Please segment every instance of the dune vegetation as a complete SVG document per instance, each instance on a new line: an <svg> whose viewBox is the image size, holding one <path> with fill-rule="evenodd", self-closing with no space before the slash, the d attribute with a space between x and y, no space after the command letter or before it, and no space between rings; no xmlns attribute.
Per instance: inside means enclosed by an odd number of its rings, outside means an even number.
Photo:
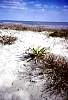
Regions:
<svg viewBox="0 0 68 100"><path fill-rule="evenodd" d="M8 45L6 44L10 45L14 43L17 39L16 37L9 36L7 35L3 35L5 36L0 36L0 43L4 45Z"/></svg>
<svg viewBox="0 0 68 100"><path fill-rule="evenodd" d="M31 62L32 61L37 65L35 66L41 69L39 70L43 70L42 74L44 75L45 74L47 81L47 86L45 83L44 86L43 92L47 92L51 94L49 95L56 94L54 95L59 95L60 93L61 96L65 95L67 99L68 97L66 94L68 93L68 62L65 58L61 56L57 56L51 53L50 53L48 48L40 48L42 49L37 48L33 48L30 50L32 50L30 54L29 52L27 56L24 57L27 59L31 58L29 61ZM66 98L65 100L67 100Z"/></svg>
<svg viewBox="0 0 68 100"><path fill-rule="evenodd" d="M12 25L8 24L10 25L0 26L1 30L0 40L0 44L4 46L3 46L0 46L1 58L1 68L5 67L4 68L5 72L0 80L1 81L2 81L9 85L7 86L11 85L9 83L10 82L12 84L11 88L12 90L10 91L14 92L13 89L13 88L17 89L15 91L19 90L23 92L21 93L25 93L25 89L26 90L27 90L26 92L27 93L28 92L29 95L33 95L32 93L38 92L38 89L42 91L42 93L40 92L38 93L39 95L42 94L42 95L44 94L46 95L47 93L54 96L59 97L56 95L61 95L61 97L66 98L61 100L68 100L68 58L67 60L68 56L67 47L68 47L66 37L67 39L68 35L68 30L54 30L50 29L49 28L48 33L42 28L41 29L37 27L27 27L19 25ZM39 80L38 76L43 76L43 78L40 78ZM17 43L15 44L13 43L18 39ZM13 75L13 71L15 71L14 72L16 76ZM12 37L10 34L10 33L14 35ZM44 31L45 35L41 32ZM43 100L43 98L44 97L41 97L42 99L39 100ZM47 37L47 33L49 36L50 37ZM14 44L15 45L9 46L12 44ZM38 31L36 32L31 32L33 31ZM37 34L40 32L42 34ZM6 76L6 79L3 77ZM34 47L32 46L36 46L36 48ZM26 53L26 49L28 49L27 51ZM43 80L45 81L47 82L43 82ZM31 88L30 89L28 89L28 91L27 88ZM56 99L54 100L58 100L60 99ZM23 91L24 86L25 88ZM43 89L39 89L42 88L43 86ZM8 79L10 81L8 82ZM26 97L26 94L24 96ZM4 45L9 45L7 46ZM64 36L65 38L63 38ZM5 46L5 48L2 47L4 47ZM25 55L24 53L25 51ZM10 73L11 71L12 73ZM7 82L6 81L7 78ZM22 91L21 89L22 87ZM29 90L31 89L31 91ZM47 98L49 98L48 96ZM50 99L52 100L52 98ZM10 30L11 29L13 30ZM22 31L19 31L20 30ZM4 34L6 35L3 35ZM58 38L59 37L61 38ZM6 73L8 74L5 74ZM22 83L19 83L20 82ZM37 88L37 91L36 90ZM3 95L4 97L4 94ZM35 99L35 96L34 97ZM46 99L46 96L45 97Z"/></svg>
<svg viewBox="0 0 68 100"><path fill-rule="evenodd" d="M57 30L53 32L50 34L49 35L49 36L56 37L61 37L62 38L63 37L68 38L68 30L62 30L64 29L60 30Z"/></svg>

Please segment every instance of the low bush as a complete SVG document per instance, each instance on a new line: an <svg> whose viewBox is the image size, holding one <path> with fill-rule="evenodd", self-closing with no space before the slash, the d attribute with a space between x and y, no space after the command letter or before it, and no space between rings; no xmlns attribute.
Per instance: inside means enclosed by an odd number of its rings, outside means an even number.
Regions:
<svg viewBox="0 0 68 100"><path fill-rule="evenodd" d="M48 55L47 54L42 62L42 64L41 68L43 68L44 73L47 74L47 85L46 89L48 92L49 90L51 94L59 94L64 95L62 94L68 93L68 63L65 59L64 57L56 56L52 54Z"/></svg>
<svg viewBox="0 0 68 100"><path fill-rule="evenodd" d="M67 96L65 97L68 98L67 94L68 96L68 61L63 57L59 56L55 56L55 55L45 51L47 50L43 48L39 49L41 50L33 48L32 50L32 54L31 53L29 53L30 56L27 57L31 57L32 59L30 60L32 60L37 64L35 65L41 69L39 70L43 70L43 74L47 77L46 80L47 84L44 84L44 87L43 92L50 92L50 95L54 94L59 95L57 94L63 95ZM31 55L34 55L32 56L31 56ZM67 100L66 98L65 100Z"/></svg>
<svg viewBox="0 0 68 100"><path fill-rule="evenodd" d="M8 45L6 44L10 45L14 43L17 39L18 38L14 37L5 35L4 36L0 36L0 43L4 45Z"/></svg>
<svg viewBox="0 0 68 100"><path fill-rule="evenodd" d="M23 58L29 59L30 57L30 60L35 60L36 62L39 58L39 60L43 59L46 53L49 52L49 48L46 48L42 47L44 48L38 47L36 48L34 48L30 49L32 48L29 49L30 53L28 51L28 54Z"/></svg>
<svg viewBox="0 0 68 100"><path fill-rule="evenodd" d="M49 35L49 36L56 37L68 37L68 30L57 30L55 31L50 34Z"/></svg>

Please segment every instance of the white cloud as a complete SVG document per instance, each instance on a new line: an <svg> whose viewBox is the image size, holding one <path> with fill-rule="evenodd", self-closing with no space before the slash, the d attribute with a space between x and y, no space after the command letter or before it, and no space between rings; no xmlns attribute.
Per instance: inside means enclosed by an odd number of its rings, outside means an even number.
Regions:
<svg viewBox="0 0 68 100"><path fill-rule="evenodd" d="M42 12L46 11L44 10L46 9L42 8Z"/></svg>
<svg viewBox="0 0 68 100"><path fill-rule="evenodd" d="M64 8L68 8L68 6L66 5L64 5Z"/></svg>
<svg viewBox="0 0 68 100"><path fill-rule="evenodd" d="M22 10L27 8L21 7L10 7L13 9L17 9Z"/></svg>
<svg viewBox="0 0 68 100"><path fill-rule="evenodd" d="M21 7L11 6L1 5L0 8L9 9L9 10L12 9L17 9L21 10L26 9L25 7Z"/></svg>
<svg viewBox="0 0 68 100"><path fill-rule="evenodd" d="M18 1L4 1L4 3L3 4L11 6L17 6L15 5L19 6L20 4L20 2Z"/></svg>
<svg viewBox="0 0 68 100"><path fill-rule="evenodd" d="M0 5L0 8L8 8L8 6L4 5Z"/></svg>
<svg viewBox="0 0 68 100"><path fill-rule="evenodd" d="M66 5L65 4L62 8L63 13L64 12L67 12L68 14L68 6Z"/></svg>
<svg viewBox="0 0 68 100"><path fill-rule="evenodd" d="M8 10L13 9L22 9L20 10L28 8L27 7L26 2L20 2L20 0L18 1L14 0L10 1L12 0L8 1L4 1L4 3L2 4L0 4L0 7L5 9L8 8L10 9Z"/></svg>
<svg viewBox="0 0 68 100"><path fill-rule="evenodd" d="M39 4L35 4L36 7L41 7L43 5Z"/></svg>
<svg viewBox="0 0 68 100"><path fill-rule="evenodd" d="M42 8L42 4L34 4L34 7L37 8Z"/></svg>

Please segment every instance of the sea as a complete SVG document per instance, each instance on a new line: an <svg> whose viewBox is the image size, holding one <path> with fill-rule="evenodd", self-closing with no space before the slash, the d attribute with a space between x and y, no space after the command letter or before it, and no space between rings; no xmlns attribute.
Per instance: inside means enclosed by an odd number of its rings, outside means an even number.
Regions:
<svg viewBox="0 0 68 100"><path fill-rule="evenodd" d="M16 24L14 23L18 24L22 24L34 26L40 26L48 28L59 28L68 29L68 22L47 22L43 21L45 22L39 21L21 21L9 20L0 20L0 24L9 23Z"/></svg>

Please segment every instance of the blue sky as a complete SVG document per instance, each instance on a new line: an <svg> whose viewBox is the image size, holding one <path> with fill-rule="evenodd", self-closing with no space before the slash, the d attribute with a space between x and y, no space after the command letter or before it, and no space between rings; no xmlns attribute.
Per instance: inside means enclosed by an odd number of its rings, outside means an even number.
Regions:
<svg viewBox="0 0 68 100"><path fill-rule="evenodd" d="M0 20L15 20L30 21L43 21L60 22L58 21L63 22L68 22L68 0L0 0Z"/></svg>

